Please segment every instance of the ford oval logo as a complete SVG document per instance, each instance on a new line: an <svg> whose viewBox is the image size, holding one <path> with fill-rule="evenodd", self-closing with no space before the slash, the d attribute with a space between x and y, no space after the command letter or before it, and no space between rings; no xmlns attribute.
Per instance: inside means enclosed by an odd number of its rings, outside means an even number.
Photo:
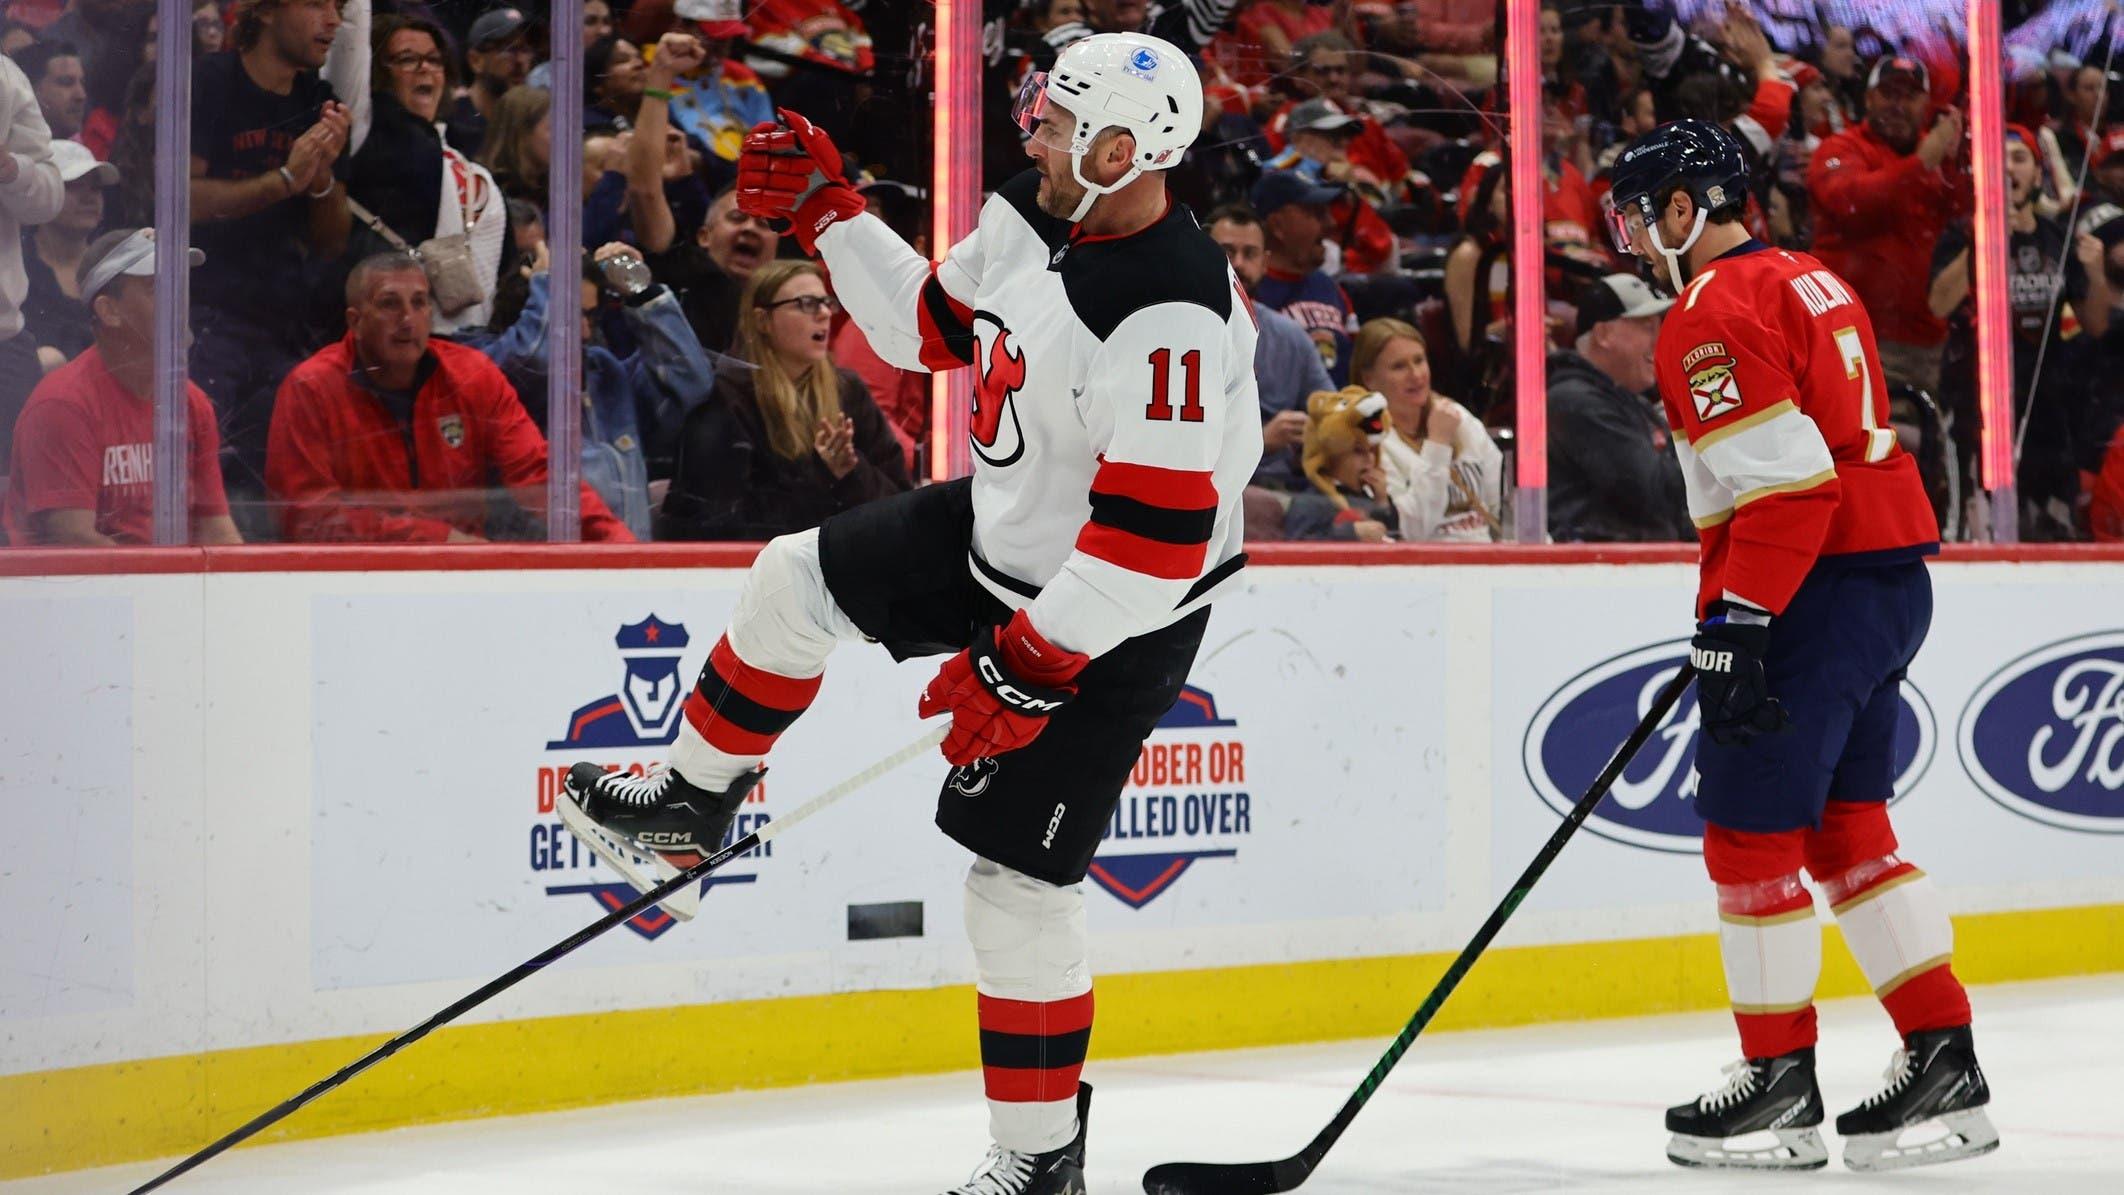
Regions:
<svg viewBox="0 0 2124 1195"><path fill-rule="evenodd" d="M1643 647L1600 663L1572 678L1547 699L1534 716L1523 741L1523 767L1537 795L1561 816L1571 809L1686 660L1688 640L1678 639ZM1693 807L1698 713L1693 687L1683 696L1585 823L1585 829L1611 840L1648 849L1679 853L1700 852L1703 824ZM1908 793L1931 763L1936 741L1935 721L1925 698L1906 681L1894 747L1896 799Z"/></svg>
<svg viewBox="0 0 2124 1195"><path fill-rule="evenodd" d="M1983 792L2012 812L2061 828L2104 833L2124 833L2124 631L2110 631L2057 642L2022 655L1992 675L1977 690L1963 714L1957 735L1964 769Z"/></svg>

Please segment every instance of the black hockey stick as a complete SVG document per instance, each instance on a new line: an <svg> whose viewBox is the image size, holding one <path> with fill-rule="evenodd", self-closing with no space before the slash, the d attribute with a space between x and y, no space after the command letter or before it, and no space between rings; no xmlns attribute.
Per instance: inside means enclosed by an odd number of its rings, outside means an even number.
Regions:
<svg viewBox="0 0 2124 1195"><path fill-rule="evenodd" d="M763 826L645 892L638 897L465 996L415 1026L179 1162L129 1194L139 1195L156 1189L281 1120L355 1076L622 923L747 852L766 843L833 802L940 743L949 727L947 723Z"/></svg>
<svg viewBox="0 0 2124 1195"><path fill-rule="evenodd" d="M1310 1176L1450 995L1563 848L1671 710L1696 674L1687 663L1657 695L1643 718L1516 881L1495 910L1445 972L1414 1015L1327 1126L1298 1154L1278 1161L1247 1163L1166 1163L1155 1166L1143 1177L1147 1195L1267 1195L1294 1190Z"/></svg>

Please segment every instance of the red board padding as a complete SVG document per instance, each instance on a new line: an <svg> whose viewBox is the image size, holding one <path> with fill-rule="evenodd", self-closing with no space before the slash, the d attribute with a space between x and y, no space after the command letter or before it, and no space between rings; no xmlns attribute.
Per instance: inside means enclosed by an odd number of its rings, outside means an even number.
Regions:
<svg viewBox="0 0 2124 1195"><path fill-rule="evenodd" d="M749 567L761 544L523 545L414 546L268 545L212 548L0 549L0 577L282 572L338 572L734 568ZM1341 566L1656 564L1694 563L1695 545L1482 545L1266 543L1247 547L1252 567ZM1956 545L1945 548L1940 559L1954 563L2124 563L2124 544L2039 544L2035 545Z"/></svg>

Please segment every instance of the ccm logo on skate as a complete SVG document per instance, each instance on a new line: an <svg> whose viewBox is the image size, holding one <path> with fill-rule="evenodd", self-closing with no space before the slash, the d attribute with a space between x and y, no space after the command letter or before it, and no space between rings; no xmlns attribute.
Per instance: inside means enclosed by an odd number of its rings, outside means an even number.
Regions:
<svg viewBox="0 0 2124 1195"><path fill-rule="evenodd" d="M1521 763L1537 796L1560 816L1569 811L1649 707L1657 693L1692 654L1687 638L1644 646L1598 663L1568 680L1541 703L1523 736ZM1701 850L1702 822L1690 804L1695 795L1698 712L1694 690L1685 694L1584 825L1587 831L1623 844L1664 852L1693 853ZM1935 750L1936 725L1929 705L1918 690L1905 681L1894 748L1896 800L1908 793L1929 766ZM1700 652L1704 655L1731 656L1731 652Z"/></svg>
<svg viewBox="0 0 2124 1195"><path fill-rule="evenodd" d="M1969 776L1986 795L2010 811L2059 828L2096 833L2124 834L2124 631L2109 631L2055 642L2020 656L1994 673L1977 690L1962 715L1957 736L1961 760Z"/></svg>
<svg viewBox="0 0 2124 1195"><path fill-rule="evenodd" d="M528 871L547 896L561 898L570 909L587 896L605 911L620 909L639 894L568 831L555 815L555 800L571 762L587 757L639 777L655 767L678 733L684 699L703 661L684 661L692 639L683 623L665 621L653 613L636 622L620 626L612 640L617 656L595 671L559 672L553 709L573 708L559 737L546 741L536 771L534 812L529 828ZM773 844L764 844L733 865L702 880L703 889L756 883L758 861L773 857ZM735 841L768 824L766 785L754 788L723 843ZM628 928L644 940L656 940L678 922L659 906L630 918ZM655 844L691 848L691 841ZM604 694L579 704L583 694Z"/></svg>

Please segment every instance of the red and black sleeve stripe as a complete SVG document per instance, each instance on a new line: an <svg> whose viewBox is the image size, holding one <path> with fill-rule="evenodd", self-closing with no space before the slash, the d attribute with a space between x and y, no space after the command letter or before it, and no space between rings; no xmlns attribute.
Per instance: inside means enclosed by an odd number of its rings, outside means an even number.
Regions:
<svg viewBox="0 0 2124 1195"><path fill-rule="evenodd" d="M1022 1001L979 995L980 1047L987 1098L1005 1103L1043 1103L1075 1098L1087 1052L1093 1017L1093 995L1088 991L1080 996L1049 1002Z"/></svg>
<svg viewBox="0 0 2124 1195"><path fill-rule="evenodd" d="M932 265L929 278L922 284L917 301L917 318L921 341L919 356L924 366L934 372L971 365L975 361L976 341L972 326L973 314L971 308L950 296L937 276L937 267Z"/></svg>
<svg viewBox="0 0 2124 1195"><path fill-rule="evenodd" d="M1076 549L1131 571L1170 580L1192 580L1202 573L1215 523L1219 499L1209 471L1187 471L1101 459L1090 493L1091 516L1077 539Z"/></svg>
<svg viewBox="0 0 2124 1195"><path fill-rule="evenodd" d="M718 640L684 709L685 718L716 749L737 756L765 756L778 736L806 710L820 687L822 676L791 678L753 667L737 657L725 637Z"/></svg>

